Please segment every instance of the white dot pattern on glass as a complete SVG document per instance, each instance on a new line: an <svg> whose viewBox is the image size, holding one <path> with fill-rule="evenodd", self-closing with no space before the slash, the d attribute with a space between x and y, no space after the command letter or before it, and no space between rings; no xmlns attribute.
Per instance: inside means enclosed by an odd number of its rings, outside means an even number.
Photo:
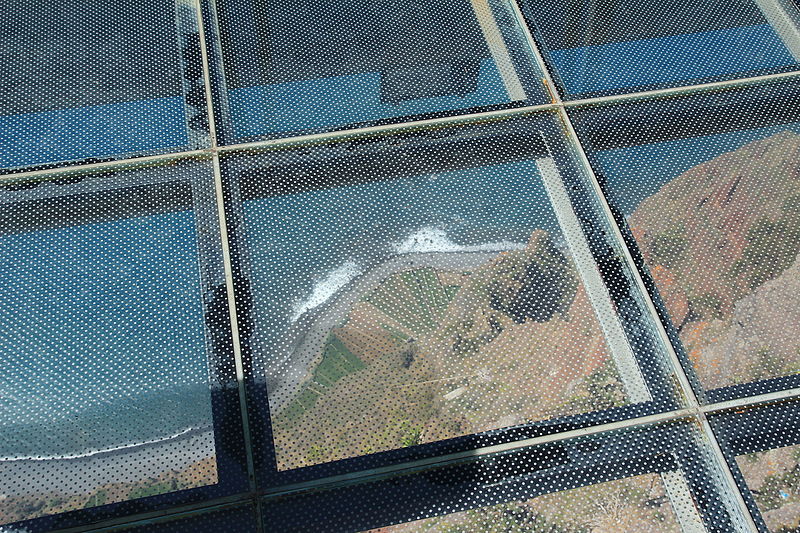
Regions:
<svg viewBox="0 0 800 533"><path fill-rule="evenodd" d="M670 426L650 426L561 442L494 456L476 458L429 470L423 475L398 475L359 486L340 489L325 505L348 505L349 513L330 517L306 520L303 526L295 526L292 518L300 509L313 507L324 501L324 491L264 500L264 516L271 518L273 527L281 531L367 531L371 533L420 532L542 532L627 531L648 532L691 531L737 531L737 512L724 492L717 489L721 473L702 437L690 422ZM390 486L395 494L380 498L382 485ZM620 452L630 459L620 463Z"/></svg>
<svg viewBox="0 0 800 533"><path fill-rule="evenodd" d="M609 199L624 220L661 298L680 345L704 389L737 395L793 386L779 381L796 375L800 366L800 299L800 173L800 117L795 116L793 104L781 99L781 85L761 92L766 101L754 105L745 99L749 92L721 95L713 99L691 97L669 102L629 106L604 117L602 112L578 119L579 125L594 140L591 155L606 184ZM648 125L637 128L641 135L627 135L615 142L603 140L603 129L611 130L635 116ZM683 117L694 115L678 133L664 127L664 112Z"/></svg>
<svg viewBox="0 0 800 533"><path fill-rule="evenodd" d="M225 90L219 95L227 112L220 119L226 139L237 142L262 137L279 137L435 116L526 104L547 103L538 70L509 0L397 1L353 2L349 0L277 2L242 0L216 2L216 25L209 24L209 28L220 35Z"/></svg>
<svg viewBox="0 0 800 533"><path fill-rule="evenodd" d="M598 1L586 3L575 0L523 0L522 5L526 18L541 39L542 50L557 81L568 98L636 92L662 87L684 86L726 79L747 77L796 70L800 59L800 42L796 28L800 13L794 3L755 0L672 2L653 0Z"/></svg>
<svg viewBox="0 0 800 533"><path fill-rule="evenodd" d="M787 533L800 527L800 410L788 400L800 385L799 305L800 226L800 85L796 81L800 15L793 0L668 1L458 0L311 1L211 0L23 0L8 8L0 33L0 423L0 532L103 531L527 532L680 531ZM720 85L624 98L618 94L719 81Z"/></svg>
<svg viewBox="0 0 800 533"><path fill-rule="evenodd" d="M253 295L253 337L245 337L265 375L278 470L288 470L533 423L587 420L587 415L603 412L601 419L665 396L667 391L651 392L635 356L653 346L627 332L617 311L625 279L617 277L609 293L578 217L592 217L590 202L575 210L562 180L570 180L569 155L550 153L544 143L524 149L516 140L539 136L541 128L558 131L552 116L479 130L456 127L437 135L450 137L446 154L430 154L439 140L420 135L403 143L377 141L368 149L373 163L361 169L350 162L361 158L360 149L341 142L319 147L316 152L226 158L225 174L240 190L242 220L237 226L239 249ZM573 194L581 190L580 176L574 176Z"/></svg>
<svg viewBox="0 0 800 533"><path fill-rule="evenodd" d="M103 160L175 150L201 148L207 145L208 134L197 21L193 2L189 0L124 0L110 4L99 0L21 0L7 13L0 36L0 72L0 126L5 134L0 139L0 169L12 169Z"/></svg>
<svg viewBox="0 0 800 533"><path fill-rule="evenodd" d="M192 532L197 533L244 532L255 531L257 527L256 513L253 506L240 507L225 508L225 509L191 513L187 516L172 517L164 521L153 522L138 526L117 528L112 531L130 533L185 533Z"/></svg>
<svg viewBox="0 0 800 533"><path fill-rule="evenodd" d="M797 510L800 499L800 423L797 414L799 404L795 401L754 409L718 415L711 419L714 432L726 450L726 458L760 530L764 532L781 533L796 530L800 524L800 515Z"/></svg>
<svg viewBox="0 0 800 533"><path fill-rule="evenodd" d="M233 374L233 363L215 349L205 325L212 310L205 294L223 279L218 259L211 251L220 244L212 241L214 222L200 205L216 214L213 202L192 200L211 180L210 163L185 163L172 166L39 181L9 180L0 185L0 370L0 523L10 523L218 483L212 400L212 384L216 388L222 376Z"/></svg>
<svg viewBox="0 0 800 533"><path fill-rule="evenodd" d="M748 486L754 495L756 503L769 530L774 532L796 529L800 524L800 517L797 510L800 493L800 480L797 475L800 470L800 444L742 455L736 458L737 463Z"/></svg>

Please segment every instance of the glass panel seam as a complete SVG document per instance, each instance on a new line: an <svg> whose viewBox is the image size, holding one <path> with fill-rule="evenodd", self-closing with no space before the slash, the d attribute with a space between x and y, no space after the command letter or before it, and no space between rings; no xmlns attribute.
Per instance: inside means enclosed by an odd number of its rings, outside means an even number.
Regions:
<svg viewBox="0 0 800 533"><path fill-rule="evenodd" d="M567 142L572 145L578 156L578 163L589 178L598 200L612 229L612 239L623 252L624 261L630 270L646 304L647 311L663 343L679 385L679 390L688 405L688 409L699 422L704 436L707 440L728 486L728 492L733 495L740 515L745 521L750 530L754 532L758 531L750 511L738 489L729 466L704 413L700 408L700 404L680 361L656 312L655 307L637 269L592 168L582 144L566 111L566 107L556 86L537 43L524 20L518 4L513 1L514 10L535 58L545 77L544 81L549 85L554 104L558 106L557 111L564 125Z"/></svg>
<svg viewBox="0 0 800 533"><path fill-rule="evenodd" d="M51 530L50 533L84 533L106 531L118 531L122 528L127 528L133 525L144 522L150 524L162 523L178 517L196 515L214 511L234 508L248 505L253 503L254 497L253 493L247 492L230 496L203 501L190 505L183 505L158 511L141 512L92 524Z"/></svg>
<svg viewBox="0 0 800 533"><path fill-rule="evenodd" d="M231 255L227 232L227 224L224 201L223 188L217 143L212 84L208 53L208 44L203 17L201 0L195 0L194 4L197 14L204 87L206 101L214 180L215 200L216 201L226 287L232 340L232 344L242 421L243 444L246 456L248 480L251 493L256 494L256 478L247 403L244 368L236 310L235 293ZM259 530L263 531L260 501L255 496L252 501L256 515L256 522Z"/></svg>
<svg viewBox="0 0 800 533"><path fill-rule="evenodd" d="M77 164L56 168L14 172L0 176L0 181L21 178L50 177L68 174L101 171L112 168L134 165L150 165L182 159L214 156L218 154L324 142L332 140L378 134L391 134L408 129L450 125L477 121L510 118L567 108L580 107L636 101L656 100L663 97L687 94L705 94L724 89L762 85L777 81L800 79L800 71L796 71L672 88L583 99L562 101L551 81L546 81L556 102L516 108L472 113L459 115L327 132L305 135L226 145L214 144L209 148L130 158L81 165ZM202 56L208 58L204 46ZM209 125L215 120L209 116Z"/></svg>

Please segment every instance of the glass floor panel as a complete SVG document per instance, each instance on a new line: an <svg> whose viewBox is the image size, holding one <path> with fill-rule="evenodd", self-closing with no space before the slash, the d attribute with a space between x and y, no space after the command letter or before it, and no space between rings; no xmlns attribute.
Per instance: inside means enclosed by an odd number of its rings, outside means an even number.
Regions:
<svg viewBox="0 0 800 533"><path fill-rule="evenodd" d="M792 531L800 528L800 444L764 451L741 455L736 458L738 466L747 484L750 488L763 519L770 532Z"/></svg>
<svg viewBox="0 0 800 533"><path fill-rule="evenodd" d="M209 365L223 354L210 353L205 323L209 309L203 296L220 277L218 259L208 252L220 243L201 242L200 235L211 236L203 201L192 198L210 183L210 163L187 163L175 166L37 181L7 181L0 185L0 473L0 523L14 522L219 483L211 387L218 382L217 372Z"/></svg>
<svg viewBox="0 0 800 533"><path fill-rule="evenodd" d="M747 409L725 413L710 417L710 421L746 503L759 530L764 533L785 533L797 530L800 525L800 418L798 414L800 405L795 400L764 407Z"/></svg>
<svg viewBox="0 0 800 533"><path fill-rule="evenodd" d="M225 531L247 533L549 532L789 533L800 530L800 44L800 0L118 0L21 0L5 3L0 44L0 533Z"/></svg>
<svg viewBox="0 0 800 533"><path fill-rule="evenodd" d="M605 112L576 112L577 127L591 144L590 155L619 221L628 227L630 238L654 282L679 342L705 390L725 389L710 395L711 399L792 387L800 370L800 341L795 333L800 327L798 276L800 196L800 120L793 102L799 86L793 83L760 89L616 108Z"/></svg>
<svg viewBox="0 0 800 533"><path fill-rule="evenodd" d="M252 308L245 311L255 322L249 345L264 368L278 471L286 470L580 414L586 423L645 411L653 401L666 401L663 391L650 392L658 364L648 365L648 376L640 370L636 357L657 349L655 343L628 333L611 300L561 175L573 171L550 116L496 127L456 128L414 138L389 137L364 149L340 143L309 152L230 158L224 171L239 189L242 217L237 237L245 276L251 285Z"/></svg>
<svg viewBox="0 0 800 533"><path fill-rule="evenodd" d="M21 0L6 12L0 39L0 169L130 156L205 146L208 137L197 22L192 1L185 0L123 0L110 3L97 0Z"/></svg>
<svg viewBox="0 0 800 533"><path fill-rule="evenodd" d="M661 87L689 85L722 79L753 76L796 69L800 58L800 34L796 25L800 18L796 5L790 0L738 0L728 1L704 0L691 2L650 0L524 0L523 8L530 25L535 28L545 56L566 97L571 98L640 91Z"/></svg>
<svg viewBox="0 0 800 533"><path fill-rule="evenodd" d="M668 498L662 478L657 474L643 474L628 479L611 481L542 496L529 500L456 513L383 528L373 529L365 533L438 533L512 531L554 531L569 533L597 530L604 531L635 531L643 533L679 533L683 532Z"/></svg>
<svg viewBox="0 0 800 533"><path fill-rule="evenodd" d="M645 426L576 438L457 461L447 465L424 468L414 474L385 474L381 480L359 482L343 488L275 497L264 501L263 514L275 527L287 532L312 531L357 531L372 533L426 532L441 533L553 532L558 533L612 532L744 532L733 494L722 485L722 473L692 420L663 425ZM323 520L313 514L299 516L301 509L316 508L324 512L352 501L348 511Z"/></svg>
<svg viewBox="0 0 800 533"><path fill-rule="evenodd" d="M143 524L119 530L128 533L217 533L222 531L229 532L246 532L255 531L259 528L255 510L252 506L206 510L176 517L169 517L165 519L147 521Z"/></svg>
<svg viewBox="0 0 800 533"><path fill-rule="evenodd" d="M343 128L485 108L545 102L544 90L527 42L507 0L454 0L443 4L433 1L352 2L348 0L321 2L309 1L230 0L217 3L217 16L225 77L219 83L224 112L222 121L228 143L265 136L272 137Z"/></svg>

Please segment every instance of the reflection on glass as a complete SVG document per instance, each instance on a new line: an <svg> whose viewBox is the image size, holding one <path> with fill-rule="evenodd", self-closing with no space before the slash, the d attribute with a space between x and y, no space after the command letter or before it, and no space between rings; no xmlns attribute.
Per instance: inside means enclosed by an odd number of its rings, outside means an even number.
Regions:
<svg viewBox="0 0 800 533"><path fill-rule="evenodd" d="M715 78L744 77L795 68L800 58L800 32L797 27L800 16L792 2L784 0L736 0L723 2L708 0L688 2L649 0L608 1L546 0L527 2L530 15L542 38L549 58L569 94L629 92L659 85L687 85Z"/></svg>
<svg viewBox="0 0 800 533"><path fill-rule="evenodd" d="M800 529L800 445L786 447L738 456L736 460L739 467L766 524L770 531L776 533L786 533Z"/></svg>
<svg viewBox="0 0 800 533"><path fill-rule="evenodd" d="M184 98L184 89L194 88L193 81L200 76L200 69L189 64L200 52L191 48L192 36L197 37L192 3L187 0L121 0L110 3L99 0L20 0L6 13L0 37L0 160L0 167L7 168L164 149L188 145L187 122L197 122L197 112L190 106L205 106L202 94Z"/></svg>
<svg viewBox="0 0 800 533"><path fill-rule="evenodd" d="M28 210L20 210L18 216L21 227L45 222L47 229L5 231L0 237L0 524L215 483L216 465L194 219L192 211L179 211L107 222L62 226L40 220Z"/></svg>
<svg viewBox="0 0 800 533"><path fill-rule="evenodd" d="M629 396L593 305L594 300L559 226L535 161L443 172L246 201L245 206L249 248L253 256L259 348L267 359L269 396L278 464L283 470L525 423L620 406L643 398Z"/></svg>
<svg viewBox="0 0 800 533"><path fill-rule="evenodd" d="M800 128L796 124L680 139L604 151L594 153L608 179L612 199L625 215L672 320L705 388L711 389L793 374L800 372L800 339L796 334L800 327L800 216Z"/></svg>
<svg viewBox="0 0 800 533"><path fill-rule="evenodd" d="M262 0L241 0L219 4L228 101L234 136L238 138L341 127L352 124L543 98L538 76L530 76L533 69L530 52L505 0L404 1L357 3L347 0L266 2Z"/></svg>
<svg viewBox="0 0 800 533"><path fill-rule="evenodd" d="M531 533L537 532L560 533L605 533L620 532L661 533L686 531L681 528L662 480L658 474L645 474L640 476L607 482L541 496L524 501L491 506L372 530L366 533L492 533L496 532Z"/></svg>

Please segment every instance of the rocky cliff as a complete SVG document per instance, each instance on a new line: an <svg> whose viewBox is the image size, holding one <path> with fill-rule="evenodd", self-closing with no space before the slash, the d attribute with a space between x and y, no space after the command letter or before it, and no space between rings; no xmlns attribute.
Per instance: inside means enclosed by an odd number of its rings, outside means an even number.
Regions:
<svg viewBox="0 0 800 533"><path fill-rule="evenodd" d="M800 136L789 130L747 145L690 169L664 186L658 193L643 201L629 219L629 223L673 321L705 387L712 388L783 375L795 371L800 340L786 333L800 328L797 301L797 257L800 250Z"/></svg>

